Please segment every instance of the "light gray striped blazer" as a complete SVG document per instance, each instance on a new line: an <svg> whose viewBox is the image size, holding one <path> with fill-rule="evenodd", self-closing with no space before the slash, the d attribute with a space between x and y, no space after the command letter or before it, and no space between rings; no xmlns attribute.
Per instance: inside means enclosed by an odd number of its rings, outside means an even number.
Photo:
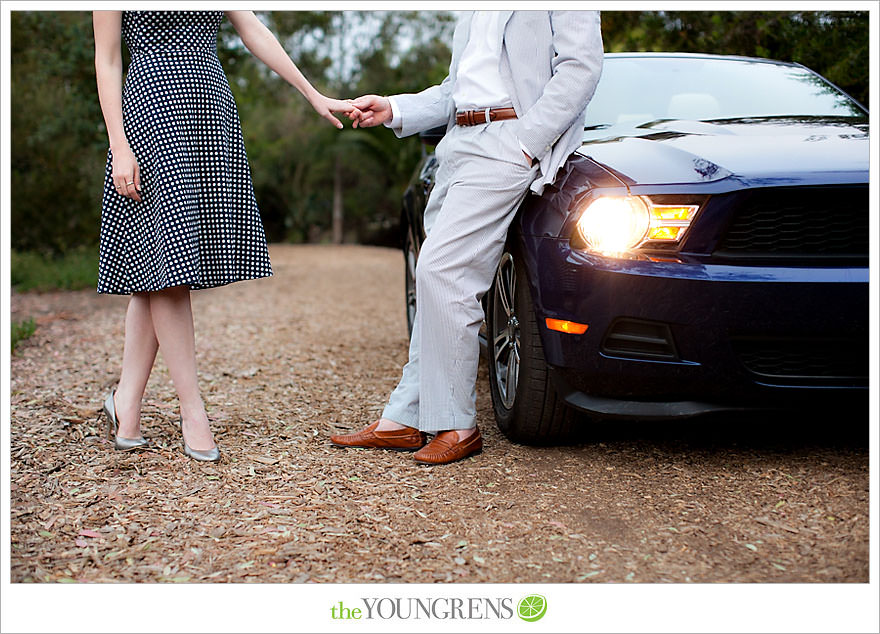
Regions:
<svg viewBox="0 0 880 634"><path fill-rule="evenodd" d="M540 161L540 174L530 188L540 194L545 185L553 181L559 168L581 143L585 110L599 80L603 61L599 11L505 11L500 71L519 119L514 123L517 136L530 155ZM452 91L459 60L467 42L473 12L468 12L459 20L454 32L452 57L448 76L442 83L418 93L394 96L400 112L402 126L394 128L397 135L403 137L445 124L448 128L456 124Z"/></svg>

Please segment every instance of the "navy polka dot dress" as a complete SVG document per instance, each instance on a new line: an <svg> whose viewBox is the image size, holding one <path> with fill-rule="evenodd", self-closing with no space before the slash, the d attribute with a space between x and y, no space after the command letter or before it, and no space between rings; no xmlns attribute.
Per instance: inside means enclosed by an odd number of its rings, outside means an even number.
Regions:
<svg viewBox="0 0 880 634"><path fill-rule="evenodd" d="M121 33L132 55L123 90L122 105L125 134L141 169L141 203L118 194L112 181L112 154L108 154L104 187L100 242L98 292L118 294L159 290L184 284L198 290L272 275L263 226L257 208L236 106L216 53L217 32L224 15L222 11L123 11Z"/></svg>

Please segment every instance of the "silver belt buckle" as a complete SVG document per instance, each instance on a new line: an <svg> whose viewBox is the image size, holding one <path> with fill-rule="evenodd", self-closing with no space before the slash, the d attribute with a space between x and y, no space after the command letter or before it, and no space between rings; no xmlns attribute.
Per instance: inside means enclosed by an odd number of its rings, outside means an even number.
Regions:
<svg viewBox="0 0 880 634"><path fill-rule="evenodd" d="M484 111L485 115L485 123L489 123L491 121L490 116L490 112L491 108L487 107Z"/></svg>

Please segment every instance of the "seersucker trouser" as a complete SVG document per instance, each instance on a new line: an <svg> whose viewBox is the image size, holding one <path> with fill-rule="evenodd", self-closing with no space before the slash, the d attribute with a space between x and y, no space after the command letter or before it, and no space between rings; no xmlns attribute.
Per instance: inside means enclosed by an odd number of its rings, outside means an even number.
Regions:
<svg viewBox="0 0 880 634"><path fill-rule="evenodd" d="M539 172L537 166L529 167L515 134L516 119L468 127L454 126L435 149L439 166L425 212L424 224L427 236L420 252L416 269L416 289L417 307L409 349L409 359L383 413L384 418L428 432L471 428L476 424L475 388L479 359L478 331L484 315L480 301L492 282L515 211Z"/></svg>

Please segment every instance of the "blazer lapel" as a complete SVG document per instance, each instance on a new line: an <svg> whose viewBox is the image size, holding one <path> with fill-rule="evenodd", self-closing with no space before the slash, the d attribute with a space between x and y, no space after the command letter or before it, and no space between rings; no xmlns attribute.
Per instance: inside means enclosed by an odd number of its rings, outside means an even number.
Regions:
<svg viewBox="0 0 880 634"><path fill-rule="evenodd" d="M468 41L471 22L474 11L464 11L460 16L455 28L453 35L453 41L451 65L451 70L456 73L458 63Z"/></svg>
<svg viewBox="0 0 880 634"><path fill-rule="evenodd" d="M501 11L501 28L499 31L499 35L501 38L499 45L503 44L503 40L507 25L514 11Z"/></svg>
<svg viewBox="0 0 880 634"><path fill-rule="evenodd" d="M508 90L514 109L519 117L523 116L521 105L516 90L516 86L510 68L509 52L504 39L509 23L514 11L502 11L501 22L502 27L499 31L500 40L498 44L500 52L500 60L499 71L502 81Z"/></svg>

